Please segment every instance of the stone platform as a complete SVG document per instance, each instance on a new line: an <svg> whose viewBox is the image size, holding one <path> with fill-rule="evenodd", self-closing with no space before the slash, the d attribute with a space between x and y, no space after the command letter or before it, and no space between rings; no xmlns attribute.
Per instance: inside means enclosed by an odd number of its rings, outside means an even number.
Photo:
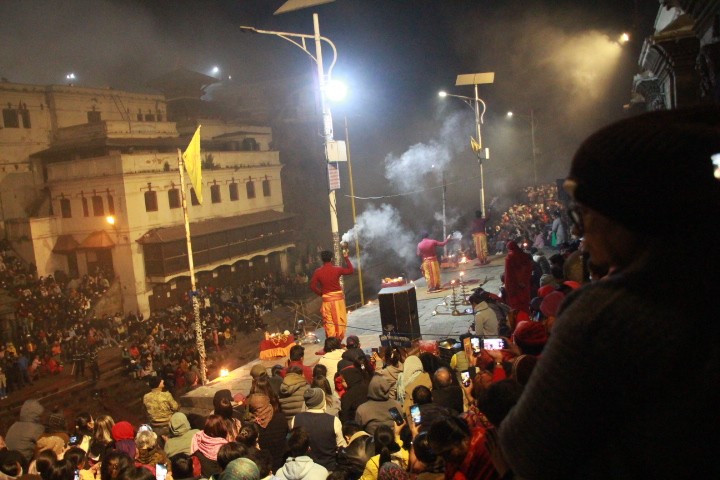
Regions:
<svg viewBox="0 0 720 480"><path fill-rule="evenodd" d="M466 333L472 320L472 315L464 312L469 306L458 303L461 296L461 288L456 288L453 304L453 292L450 288L427 294L425 280L422 278L410 283L416 286L416 292L420 329L424 340L441 340L447 338L458 338L461 334ZM229 389L233 394L240 393L247 395L251 385L250 369L258 362L269 368L277 364L285 366L289 358L284 357L265 361L256 359L230 372L228 376L219 378L188 393L179 399L181 410L187 413L209 414L212 409L212 400L216 390ZM472 261L453 269L441 269L442 285L461 278L467 283L464 291L467 296L477 287L482 286L485 290L497 294L501 285L501 276L504 270L504 256L494 256L488 265L478 266ZM355 335L359 337L362 348L367 349L380 346L381 323L378 302L374 300L348 314L348 325L346 335ZM315 332L321 343L313 344L305 344L305 365L313 366L320 357L316 353L322 349L325 337L322 327Z"/></svg>

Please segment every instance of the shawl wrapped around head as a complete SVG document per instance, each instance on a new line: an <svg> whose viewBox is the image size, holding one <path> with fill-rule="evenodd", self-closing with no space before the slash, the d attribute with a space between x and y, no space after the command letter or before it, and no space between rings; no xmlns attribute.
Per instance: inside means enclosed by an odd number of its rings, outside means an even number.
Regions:
<svg viewBox="0 0 720 480"><path fill-rule="evenodd" d="M217 460L217 454L219 450L223 445L228 443L227 438L221 437L210 437L202 431L200 431L194 435L191 441L191 451L194 452L199 451L207 458L211 460Z"/></svg>
<svg viewBox="0 0 720 480"><path fill-rule="evenodd" d="M268 396L260 393L254 393L248 397L247 401L251 413L254 414L256 423L262 428L266 428L273 416L274 411Z"/></svg>
<svg viewBox="0 0 720 480"><path fill-rule="evenodd" d="M407 357L403 366L403 371L398 375L397 382L397 399L400 403L404 403L404 398L406 387L409 385L424 371L422 363L419 357L414 355L412 355Z"/></svg>

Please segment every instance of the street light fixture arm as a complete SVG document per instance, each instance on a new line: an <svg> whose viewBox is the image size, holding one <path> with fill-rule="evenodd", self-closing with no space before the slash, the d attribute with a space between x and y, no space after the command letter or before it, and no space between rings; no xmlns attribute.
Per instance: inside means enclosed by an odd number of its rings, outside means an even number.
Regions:
<svg viewBox="0 0 720 480"><path fill-rule="evenodd" d="M248 26L240 26L241 32L246 33L265 34L279 37L293 44L305 52L317 65L318 61L317 56L312 53L306 46L306 39L315 40L315 35L286 32L263 30ZM328 70L327 75L328 79L332 78L332 72L337 60L337 51L336 47L332 41L326 37L320 36L320 40L326 42L331 48L333 52L333 58ZM296 40L297 37L301 40Z"/></svg>
<svg viewBox="0 0 720 480"><path fill-rule="evenodd" d="M441 97L449 96L447 97L454 97L460 99L474 111L475 111L475 99L470 97L460 95L452 94L443 91L439 93ZM480 115L480 124L484 123L484 114L486 110L486 104L482 99L478 97L478 101L483 105L483 109Z"/></svg>

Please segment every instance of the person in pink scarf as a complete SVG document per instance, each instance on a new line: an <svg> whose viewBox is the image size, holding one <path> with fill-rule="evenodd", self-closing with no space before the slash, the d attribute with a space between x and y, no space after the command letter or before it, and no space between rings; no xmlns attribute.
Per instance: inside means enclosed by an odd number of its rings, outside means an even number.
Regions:
<svg viewBox="0 0 720 480"><path fill-rule="evenodd" d="M228 433L227 422L219 415L212 414L206 420L203 430L195 434L191 442L191 450L198 459L200 463L202 476L208 479L211 475L221 473L221 469L217 461L217 454L219 450L224 444L228 443Z"/></svg>

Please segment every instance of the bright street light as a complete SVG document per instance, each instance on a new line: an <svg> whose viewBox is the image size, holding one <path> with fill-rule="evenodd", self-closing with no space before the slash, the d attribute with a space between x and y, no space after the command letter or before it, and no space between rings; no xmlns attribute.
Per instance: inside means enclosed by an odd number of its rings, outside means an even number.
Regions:
<svg viewBox="0 0 720 480"><path fill-rule="evenodd" d="M618 41L621 45L629 42L630 38L628 33L622 33L620 36Z"/></svg>
<svg viewBox="0 0 720 480"><path fill-rule="evenodd" d="M116 218L114 216L110 215L106 217L106 219L107 223L114 226L116 222Z"/></svg>
<svg viewBox="0 0 720 480"><path fill-rule="evenodd" d="M341 257L339 231L337 213L335 187L330 182L330 163L328 146L333 140L333 127L331 113L327 104L328 94L328 84L332 82L332 71L337 60L337 50L333 42L329 39L320 35L319 20L318 14L314 13L313 18L314 34L303 34L288 32L264 30L248 26L239 26L241 31L247 33L267 34L279 37L291 43L305 52L316 63L320 95L320 105L322 113L324 152L327 169L326 175L328 180L329 191L328 196L334 257L338 262ZM321 42L325 41L332 48L333 58L325 76ZM296 3L298 8L305 7L307 2L289 2L280 8L289 7ZM314 53L309 50L307 44L310 40L314 41ZM282 13L279 9L276 13Z"/></svg>
<svg viewBox="0 0 720 480"><path fill-rule="evenodd" d="M339 80L329 80L326 87L326 94L328 99L334 102L341 101L345 99L347 95L347 85L343 82Z"/></svg>

